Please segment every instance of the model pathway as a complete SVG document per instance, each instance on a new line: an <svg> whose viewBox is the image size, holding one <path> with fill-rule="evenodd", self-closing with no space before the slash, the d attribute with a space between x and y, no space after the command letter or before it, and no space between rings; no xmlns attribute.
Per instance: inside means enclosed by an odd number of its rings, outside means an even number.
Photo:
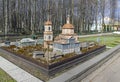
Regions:
<svg viewBox="0 0 120 82"><path fill-rule="evenodd" d="M18 82L44 82L35 77L30 74L17 66L7 60L0 56L0 68L2 69L7 73L14 79Z"/></svg>
<svg viewBox="0 0 120 82"><path fill-rule="evenodd" d="M98 69L92 73L82 80L82 82L120 82L120 52L118 53L112 58L104 64Z"/></svg>

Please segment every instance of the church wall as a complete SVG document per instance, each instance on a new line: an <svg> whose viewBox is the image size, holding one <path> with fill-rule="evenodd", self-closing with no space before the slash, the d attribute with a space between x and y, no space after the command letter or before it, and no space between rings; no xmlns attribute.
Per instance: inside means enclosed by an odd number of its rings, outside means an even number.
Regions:
<svg viewBox="0 0 120 82"><path fill-rule="evenodd" d="M54 43L53 47L53 51L60 51L64 53L62 54L65 54L75 52L80 52L80 43L66 44L62 44Z"/></svg>
<svg viewBox="0 0 120 82"><path fill-rule="evenodd" d="M62 29L62 34L74 34L74 29Z"/></svg>
<svg viewBox="0 0 120 82"><path fill-rule="evenodd" d="M51 25L47 25L46 27L45 25L45 31L52 31L52 26Z"/></svg>
<svg viewBox="0 0 120 82"><path fill-rule="evenodd" d="M64 49L61 51L65 54L76 52L80 52L80 47L76 47L74 48Z"/></svg>
<svg viewBox="0 0 120 82"><path fill-rule="evenodd" d="M50 49L51 47L52 49L52 45L49 45L50 44L48 43L53 41L53 36L52 25L50 24L45 24L44 29L44 48L48 48L48 45Z"/></svg>
<svg viewBox="0 0 120 82"><path fill-rule="evenodd" d="M52 41L53 39L53 35L44 35L44 40L47 41Z"/></svg>
<svg viewBox="0 0 120 82"><path fill-rule="evenodd" d="M74 43L75 42L75 38L71 38L73 39L69 39L68 42L69 43Z"/></svg>

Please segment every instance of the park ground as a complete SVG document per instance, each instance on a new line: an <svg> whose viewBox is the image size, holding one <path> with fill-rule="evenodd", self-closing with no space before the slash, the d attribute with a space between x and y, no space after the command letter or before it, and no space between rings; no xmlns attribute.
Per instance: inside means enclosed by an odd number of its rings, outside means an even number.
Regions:
<svg viewBox="0 0 120 82"><path fill-rule="evenodd" d="M103 35L99 36L95 36L85 37L79 39L80 42L89 41L97 41L99 38L99 43L102 44L103 44L110 48L114 47L119 44L120 44L120 35ZM12 78L6 73L1 69L0 70L0 82L2 81L9 82L17 82Z"/></svg>
<svg viewBox="0 0 120 82"><path fill-rule="evenodd" d="M1 69L0 70L0 82L17 82L12 78L5 72Z"/></svg>
<svg viewBox="0 0 120 82"><path fill-rule="evenodd" d="M99 40L99 44L101 44L105 45L109 48L115 47L116 45L120 44L120 35L116 35L112 34L113 35L106 35L96 36L84 37L79 39L80 42L89 41L95 41L95 42Z"/></svg>

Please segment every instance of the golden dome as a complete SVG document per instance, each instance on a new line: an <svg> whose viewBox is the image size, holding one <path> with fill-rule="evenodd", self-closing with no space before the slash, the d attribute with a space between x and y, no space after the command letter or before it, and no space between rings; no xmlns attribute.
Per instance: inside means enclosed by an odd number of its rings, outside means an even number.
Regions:
<svg viewBox="0 0 120 82"><path fill-rule="evenodd" d="M52 25L52 22L51 21L47 21L46 23L45 21L45 25Z"/></svg>
<svg viewBox="0 0 120 82"><path fill-rule="evenodd" d="M63 27L61 28L66 29L74 29L74 27L71 23L70 25L70 17L69 14L66 20L67 23L63 25Z"/></svg>
<svg viewBox="0 0 120 82"><path fill-rule="evenodd" d="M64 27L61 28L66 29L74 29L74 26L72 24L68 23L62 26Z"/></svg>

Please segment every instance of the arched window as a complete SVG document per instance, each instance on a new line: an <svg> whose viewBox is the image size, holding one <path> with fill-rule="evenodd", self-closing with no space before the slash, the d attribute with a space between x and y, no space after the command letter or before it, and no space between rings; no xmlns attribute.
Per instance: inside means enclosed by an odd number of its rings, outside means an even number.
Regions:
<svg viewBox="0 0 120 82"><path fill-rule="evenodd" d="M51 39L51 36L49 36L49 39Z"/></svg>
<svg viewBox="0 0 120 82"><path fill-rule="evenodd" d="M46 37L45 35L45 39L46 41Z"/></svg>
<svg viewBox="0 0 120 82"><path fill-rule="evenodd" d="M49 32L50 31L50 27L48 27Z"/></svg>

